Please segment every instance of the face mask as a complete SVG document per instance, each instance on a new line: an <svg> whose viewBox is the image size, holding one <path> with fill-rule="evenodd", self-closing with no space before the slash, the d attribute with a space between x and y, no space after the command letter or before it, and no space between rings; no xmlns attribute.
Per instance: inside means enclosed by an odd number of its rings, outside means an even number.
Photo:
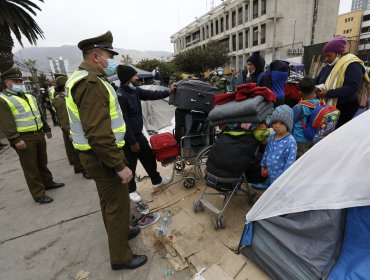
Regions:
<svg viewBox="0 0 370 280"><path fill-rule="evenodd" d="M137 88L131 83L129 83L128 86L130 89L134 90Z"/></svg>
<svg viewBox="0 0 370 280"><path fill-rule="evenodd" d="M26 93L26 89L25 85L22 84L22 85L13 84L12 87L12 89L11 90L17 93Z"/></svg>
<svg viewBox="0 0 370 280"><path fill-rule="evenodd" d="M335 59L332 63L329 63L330 67L331 66L335 65L338 61L339 60L339 56L337 55Z"/></svg>
<svg viewBox="0 0 370 280"><path fill-rule="evenodd" d="M99 55L102 57L107 61L108 65L103 70L106 76L108 77L113 76L116 72L117 65L114 59L108 59L103 56Z"/></svg>

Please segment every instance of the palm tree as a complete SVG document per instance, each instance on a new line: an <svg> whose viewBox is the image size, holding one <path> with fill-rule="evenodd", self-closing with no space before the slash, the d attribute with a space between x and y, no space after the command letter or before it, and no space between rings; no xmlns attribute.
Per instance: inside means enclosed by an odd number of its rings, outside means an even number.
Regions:
<svg viewBox="0 0 370 280"><path fill-rule="evenodd" d="M11 36L12 32L21 46L23 47L22 39L22 35L26 37L30 44L36 45L37 39L39 38L44 38L43 32L39 26L35 21L30 14L36 16L35 9L42 11L36 4L29 0L0 0L0 72L4 72L14 65L12 50L14 46L14 42ZM36 1L45 2L42 0L38 0Z"/></svg>

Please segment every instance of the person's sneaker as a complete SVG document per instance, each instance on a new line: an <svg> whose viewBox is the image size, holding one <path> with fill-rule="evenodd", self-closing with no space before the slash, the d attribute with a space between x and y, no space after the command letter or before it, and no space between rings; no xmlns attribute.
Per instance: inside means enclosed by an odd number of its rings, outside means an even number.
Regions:
<svg viewBox="0 0 370 280"><path fill-rule="evenodd" d="M146 203L142 202L138 202L136 205L136 207L137 211L144 215L150 214L149 213L149 207Z"/></svg>
<svg viewBox="0 0 370 280"><path fill-rule="evenodd" d="M135 191L136 192L133 192L129 193L130 200L134 202L140 202L142 199L139 193Z"/></svg>
<svg viewBox="0 0 370 280"><path fill-rule="evenodd" d="M141 218L138 222L138 227L142 229L143 229L159 221L160 217L160 214L156 212L152 213L151 213Z"/></svg>
<svg viewBox="0 0 370 280"><path fill-rule="evenodd" d="M158 184L152 184L153 189L154 188L157 188L163 185L165 185L171 182L171 177L162 177L162 181Z"/></svg>

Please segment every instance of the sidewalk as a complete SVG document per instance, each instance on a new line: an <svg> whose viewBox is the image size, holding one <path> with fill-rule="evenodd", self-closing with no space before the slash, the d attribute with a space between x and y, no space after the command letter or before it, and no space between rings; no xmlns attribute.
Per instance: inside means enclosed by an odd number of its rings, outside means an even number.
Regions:
<svg viewBox="0 0 370 280"><path fill-rule="evenodd" d="M110 267L107 237L101 216L97 192L93 181L84 179L80 174L74 174L73 169L69 165L65 154L61 131L58 127L52 128L53 138L47 141L48 149L49 167L53 174L55 180L67 184L64 188L48 191L47 194L54 198L54 202L46 205L41 205L34 203L26 185L24 177L16 153L12 148L8 147L0 151L0 279L24 280L57 279L86 279L84 272L89 272L88 279L99 279L103 280L118 279L152 280L163 279L192 279L189 269L181 270L170 276L165 276L165 270L169 269L173 270L172 266L165 257L165 251L149 248L144 244L142 235L131 241L130 244L134 252L148 255L149 261L145 266L135 270L112 271ZM81 277L77 278L78 272Z"/></svg>

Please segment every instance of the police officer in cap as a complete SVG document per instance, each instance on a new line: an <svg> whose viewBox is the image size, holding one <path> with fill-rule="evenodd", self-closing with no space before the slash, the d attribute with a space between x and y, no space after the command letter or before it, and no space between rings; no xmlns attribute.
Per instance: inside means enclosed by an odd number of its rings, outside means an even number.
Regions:
<svg viewBox="0 0 370 280"><path fill-rule="evenodd" d="M124 138L126 128L118 101L116 93L105 77L114 75L116 71L116 63L113 57L118 54L112 47L113 38L111 32L109 31L103 35L81 41L78 46L82 52L84 60L76 71L71 75L66 84L68 90L66 102L69 116L71 133L74 148L79 151L80 160L87 173L93 178L96 184L100 201L103 219L108 236L111 266L112 270L127 269L133 269L144 265L148 258L144 255L134 255L128 244L128 240L134 238L140 233L140 229L136 228L130 230L129 226L130 212L130 205L128 185L133 176L131 171L128 167L124 156L123 147L125 143Z"/></svg>
<svg viewBox="0 0 370 280"><path fill-rule="evenodd" d="M45 190L56 188L63 187L65 183L57 183L53 181L52 175L47 166L47 159L45 133L49 140L52 136L50 128L43 117L37 104L35 97L27 93L23 81L22 74L19 69L12 68L1 75L5 88L0 95L0 127L19 156L20 161L28 187L35 201L43 204L52 202L54 200L45 194Z"/></svg>

